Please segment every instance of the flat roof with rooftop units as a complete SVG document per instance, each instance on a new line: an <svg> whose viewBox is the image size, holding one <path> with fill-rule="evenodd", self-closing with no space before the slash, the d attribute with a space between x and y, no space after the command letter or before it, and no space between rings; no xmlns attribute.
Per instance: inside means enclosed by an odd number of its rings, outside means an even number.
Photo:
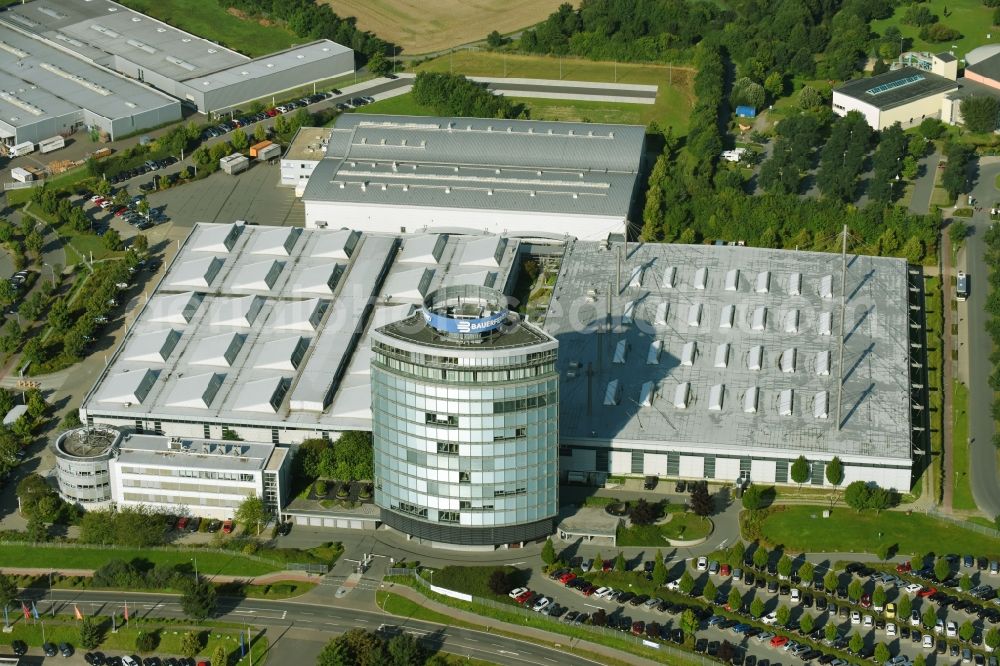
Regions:
<svg viewBox="0 0 1000 666"><path fill-rule="evenodd" d="M843 363L840 369L841 255L730 247L649 244L632 246L617 275L617 248L607 249L605 244L577 242L567 248L543 328L560 342L562 408L572 410L572 418L562 418L561 444L613 448L619 469L635 473L630 456L636 454L641 474L660 463L643 459L671 451L673 475L736 479L742 471L749 477L753 458L777 460L788 462L801 454L813 460L874 461L904 470L908 480L911 455L907 264L904 260L848 255ZM713 466L728 454L738 463L733 473L707 474L702 458L711 457ZM692 455L688 475L680 469L685 455ZM889 475L893 487L908 488L897 476ZM842 396L836 378L844 376Z"/></svg>

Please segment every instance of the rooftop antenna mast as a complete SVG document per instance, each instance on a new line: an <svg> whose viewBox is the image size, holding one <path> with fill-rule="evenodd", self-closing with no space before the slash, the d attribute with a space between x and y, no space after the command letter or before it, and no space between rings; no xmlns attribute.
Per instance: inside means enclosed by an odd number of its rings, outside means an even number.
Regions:
<svg viewBox="0 0 1000 666"><path fill-rule="evenodd" d="M842 409L843 385L844 330L846 307L846 275L847 263L846 256L848 233L847 225L844 225L842 233L842 254L840 308L838 343L838 370L837 374L838 380L837 407L837 430L839 431L842 427L841 415Z"/></svg>

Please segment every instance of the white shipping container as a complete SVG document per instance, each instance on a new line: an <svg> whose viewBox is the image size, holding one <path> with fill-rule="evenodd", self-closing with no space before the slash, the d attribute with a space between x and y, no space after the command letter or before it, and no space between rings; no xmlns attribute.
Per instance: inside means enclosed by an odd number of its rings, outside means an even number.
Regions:
<svg viewBox="0 0 1000 666"><path fill-rule="evenodd" d="M34 180L34 173L20 167L16 167L11 170L11 177L18 182L27 183Z"/></svg>
<svg viewBox="0 0 1000 666"><path fill-rule="evenodd" d="M40 141L38 145L41 153L47 153L65 147L65 141L63 137L58 135L53 137Z"/></svg>

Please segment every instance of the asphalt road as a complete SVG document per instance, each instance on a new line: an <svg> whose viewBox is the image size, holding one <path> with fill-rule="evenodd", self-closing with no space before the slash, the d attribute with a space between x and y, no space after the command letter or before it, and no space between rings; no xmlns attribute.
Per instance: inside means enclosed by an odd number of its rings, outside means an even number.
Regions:
<svg viewBox="0 0 1000 666"><path fill-rule="evenodd" d="M992 442L994 427L991 408L993 392L988 383L991 366L987 361L993 342L986 332L987 266L985 260L985 235L990 225L989 209L1000 197L995 185L995 179L1000 173L1000 163L980 165L977 183L973 189L973 195L985 212L976 212L973 218L967 221L972 231L966 242L967 273L970 277L970 294L967 304L970 357L970 384L969 389L971 486L976 505L988 516L1000 516L1000 483L998 479L997 451ZM946 299L951 297L952 287L946 282Z"/></svg>
<svg viewBox="0 0 1000 666"><path fill-rule="evenodd" d="M427 644L444 651L497 663L569 666L585 662L600 664L556 649L478 631L401 618L357 607L290 601L220 599L216 620L250 625L252 631L265 630L273 647L284 653L281 641L289 629L306 630L329 635L338 634L353 628L376 630L382 627L395 627L420 638ZM83 613L107 615L120 612L127 598L134 619L151 618L184 618L176 595L109 592L84 592L55 590L53 596L59 613L72 613L75 603ZM51 609L47 600L37 604L39 612L45 614ZM40 590L37 599L47 599L46 590Z"/></svg>

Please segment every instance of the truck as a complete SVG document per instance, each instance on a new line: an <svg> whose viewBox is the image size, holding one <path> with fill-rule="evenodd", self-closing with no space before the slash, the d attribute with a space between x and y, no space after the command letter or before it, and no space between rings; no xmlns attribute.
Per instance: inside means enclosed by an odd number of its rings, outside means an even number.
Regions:
<svg viewBox="0 0 1000 666"><path fill-rule="evenodd" d="M45 139L39 142L38 146L41 153L46 153L63 148L65 145L65 139L60 135L56 135L56 136Z"/></svg>
<svg viewBox="0 0 1000 666"><path fill-rule="evenodd" d="M961 301L966 301L969 295L969 279L967 274L961 271L957 273L956 288L956 300Z"/></svg>
<svg viewBox="0 0 1000 666"><path fill-rule="evenodd" d="M251 158L259 158L258 152L273 144L270 140L265 140L251 146L249 150L249 154Z"/></svg>
<svg viewBox="0 0 1000 666"><path fill-rule="evenodd" d="M15 145L10 148L10 157L16 157L22 156L33 152L35 149L35 144L29 141L30 142L23 142Z"/></svg>

